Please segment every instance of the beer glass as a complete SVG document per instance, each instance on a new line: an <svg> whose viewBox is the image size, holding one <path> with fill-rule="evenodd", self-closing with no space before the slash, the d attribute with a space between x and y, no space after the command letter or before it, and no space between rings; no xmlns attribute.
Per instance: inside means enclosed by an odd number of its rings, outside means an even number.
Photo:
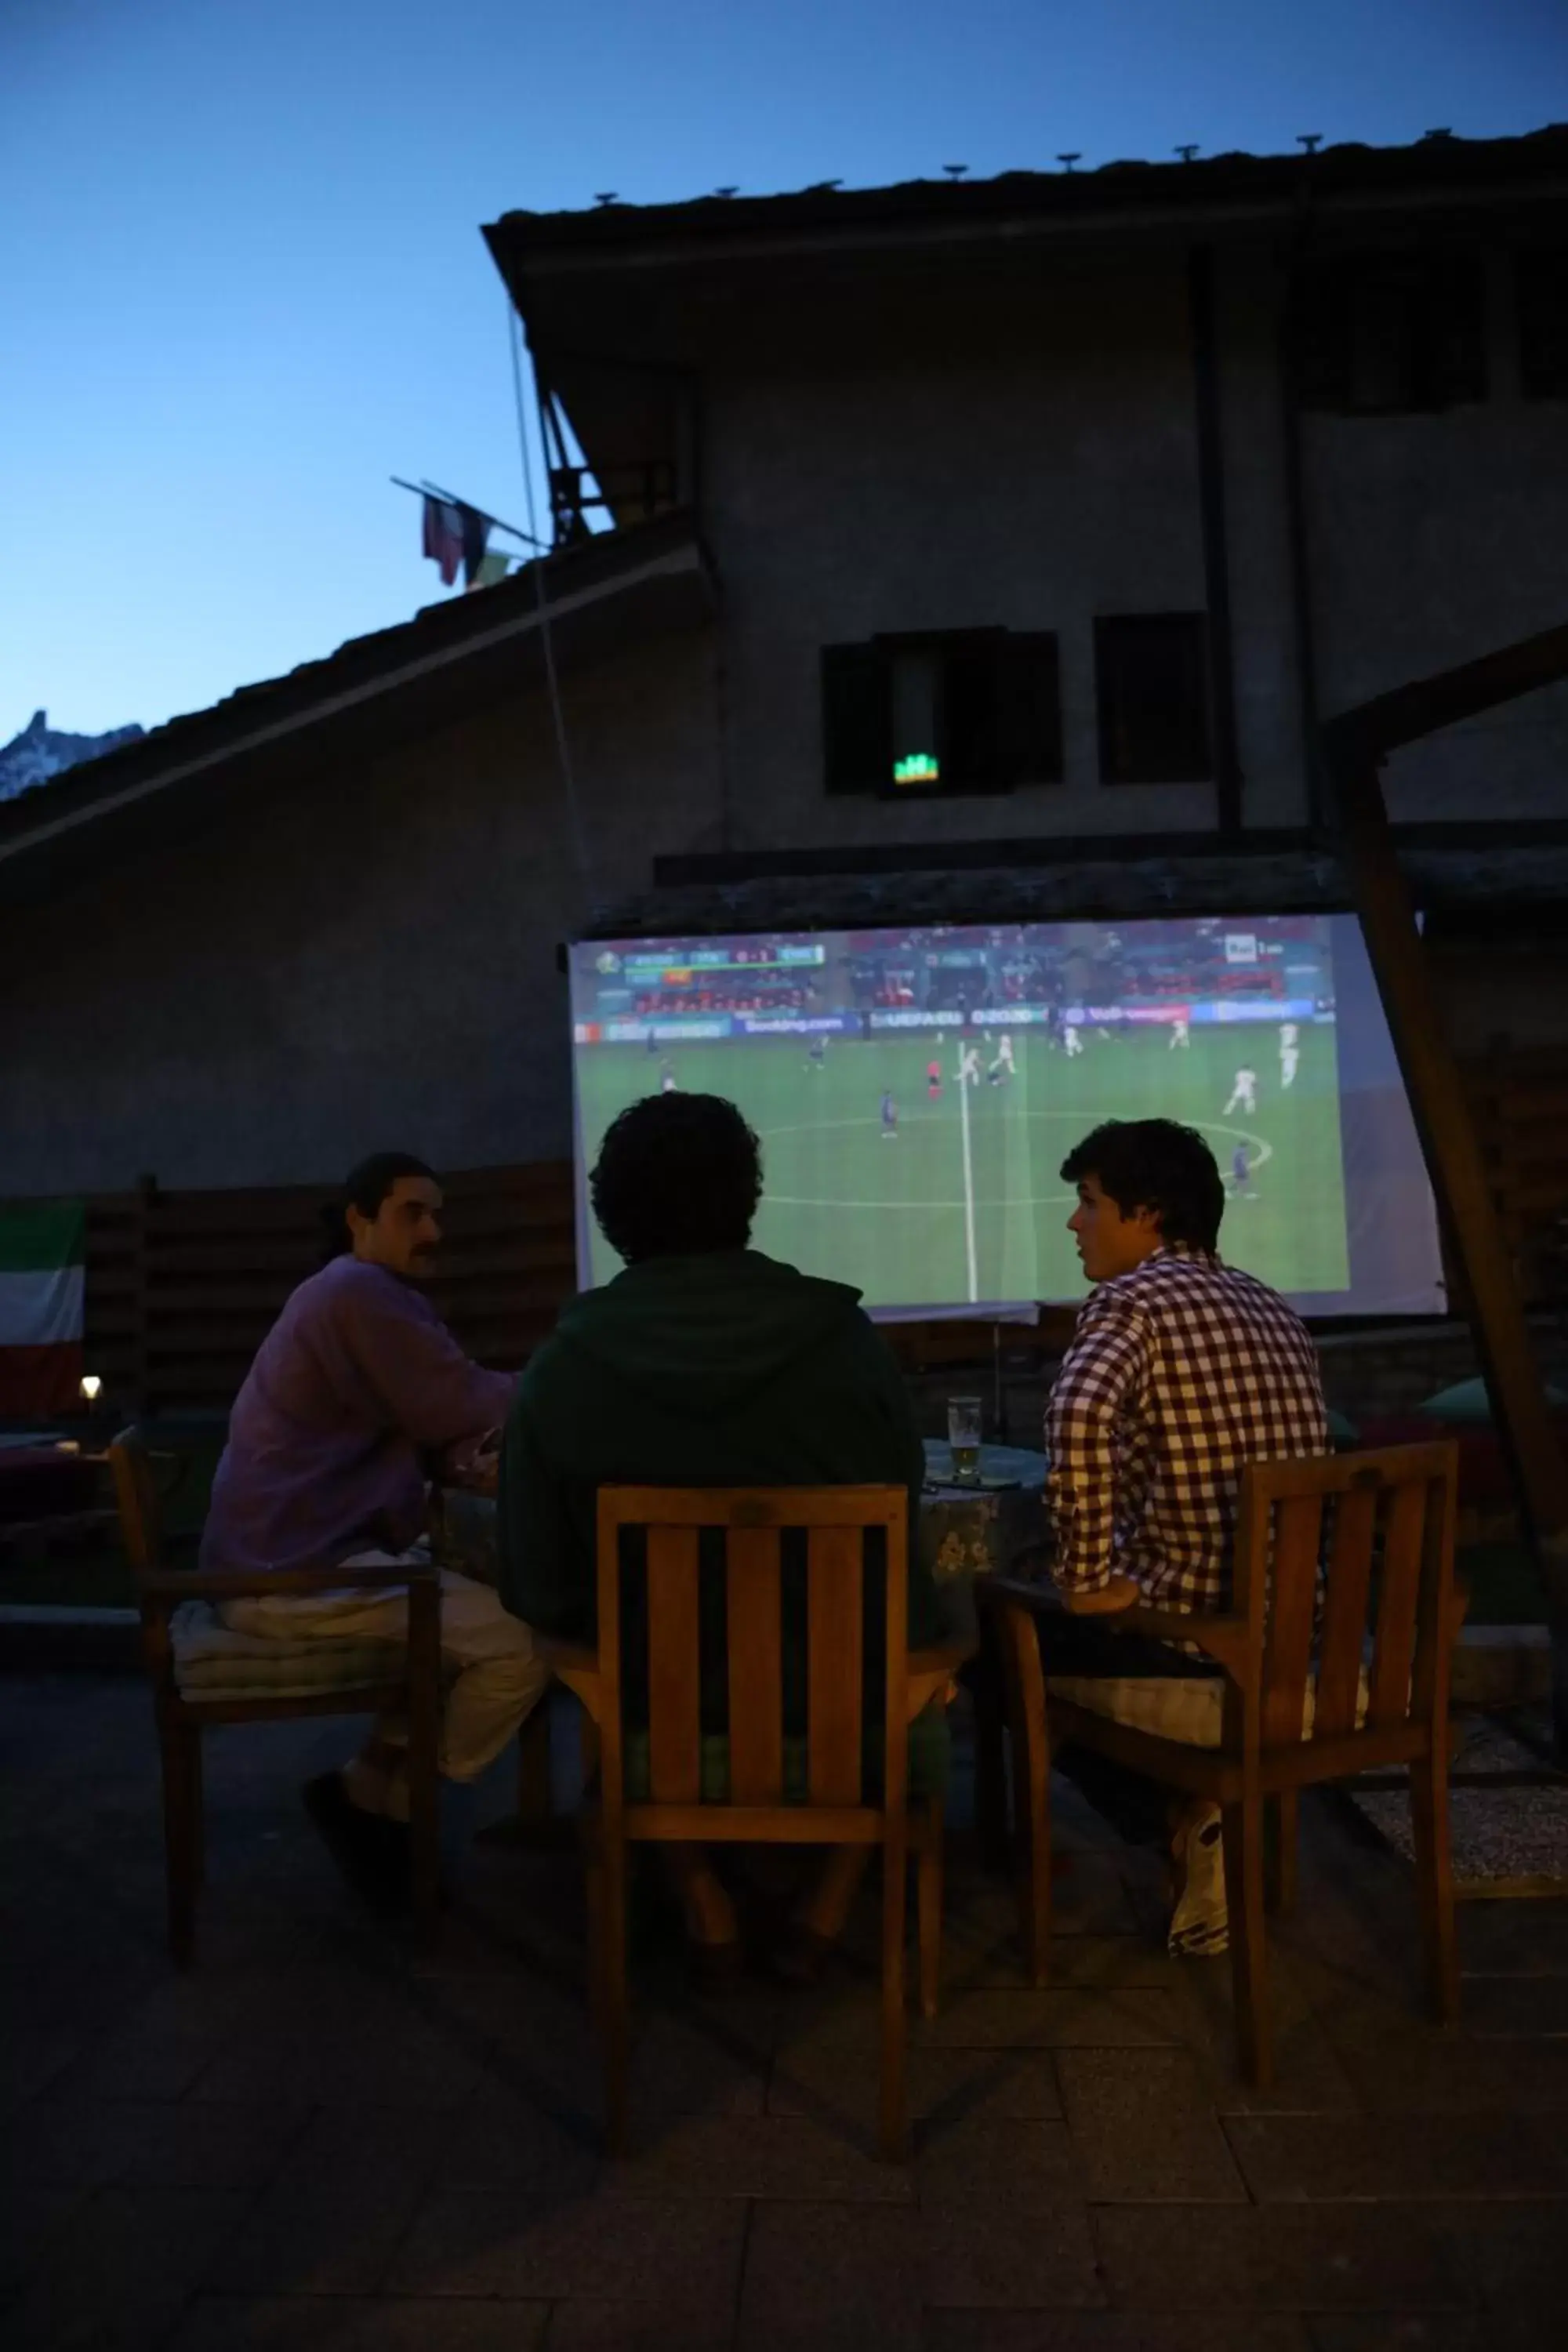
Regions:
<svg viewBox="0 0 1568 2352"><path fill-rule="evenodd" d="M982 1427L982 1399L976 1395L949 1398L947 1410L949 1440L954 1481L965 1484L977 1483L979 1478Z"/></svg>

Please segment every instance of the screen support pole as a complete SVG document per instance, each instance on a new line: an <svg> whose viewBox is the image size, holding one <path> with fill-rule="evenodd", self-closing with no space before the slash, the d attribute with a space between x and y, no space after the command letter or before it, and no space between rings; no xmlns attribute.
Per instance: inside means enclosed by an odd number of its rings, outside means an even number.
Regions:
<svg viewBox="0 0 1568 2352"><path fill-rule="evenodd" d="M1493 1411L1533 1544L1554 1627L1554 1728L1560 1751L1568 1754L1568 1465L1558 1452L1540 1370L1457 1061L1446 1039L1426 956L1390 831L1379 771L1384 749L1353 711L1324 729L1325 768L1338 840L1445 1231L1462 1273L1471 1326Z"/></svg>

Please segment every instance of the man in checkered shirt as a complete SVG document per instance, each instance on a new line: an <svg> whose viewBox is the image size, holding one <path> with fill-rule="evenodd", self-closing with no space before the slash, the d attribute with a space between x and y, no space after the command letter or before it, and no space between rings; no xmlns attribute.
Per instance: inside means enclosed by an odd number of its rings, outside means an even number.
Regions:
<svg viewBox="0 0 1568 2352"><path fill-rule="evenodd" d="M1247 1460L1324 1454L1330 1444L1317 1354L1303 1325L1274 1290L1224 1263L1215 1249L1226 1194L1213 1154L1196 1131L1163 1119L1106 1123L1083 1139L1060 1170L1079 1195L1069 1225L1092 1290L1050 1396L1046 1421L1054 1562L1038 1616L1043 1659L1048 1676L1100 1679L1105 1712L1123 1712L1130 1684L1152 1675L1193 1680L1205 1667L1186 1654L1083 1622L1145 1601L1183 1613L1226 1607L1239 1472ZM1172 1932L1177 1948L1223 1950L1226 1937L1217 1813L1192 1805L1178 1826L1177 1851L1186 1881Z"/></svg>

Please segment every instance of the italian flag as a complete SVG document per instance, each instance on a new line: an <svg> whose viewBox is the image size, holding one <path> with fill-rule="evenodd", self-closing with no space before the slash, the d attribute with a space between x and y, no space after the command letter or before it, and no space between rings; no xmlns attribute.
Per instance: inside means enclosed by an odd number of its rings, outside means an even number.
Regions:
<svg viewBox="0 0 1568 2352"><path fill-rule="evenodd" d="M44 1419L79 1408L84 1304L85 1205L79 1202L50 1202L0 1208L0 1415L22 1419Z"/></svg>

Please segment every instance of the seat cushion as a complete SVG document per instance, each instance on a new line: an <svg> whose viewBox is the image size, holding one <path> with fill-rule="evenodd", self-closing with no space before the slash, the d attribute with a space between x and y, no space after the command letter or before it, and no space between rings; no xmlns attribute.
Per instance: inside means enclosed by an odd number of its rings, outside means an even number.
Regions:
<svg viewBox="0 0 1568 2352"><path fill-rule="evenodd" d="M395 1682L404 1673L405 1648L401 1641L313 1638L305 1640L247 1635L230 1629L209 1601L195 1599L179 1603L169 1621L176 1685L182 1696L195 1701L239 1701L317 1696L337 1690L350 1691Z"/></svg>
<svg viewBox="0 0 1568 2352"><path fill-rule="evenodd" d="M1196 1677L1149 1675L1117 1679L1085 1676L1051 1676L1047 1679L1047 1694L1139 1731L1194 1747L1217 1748L1221 1740L1226 1678L1221 1675ZM1315 1675L1306 1686L1301 1738L1310 1738L1315 1718ZM1355 1720L1358 1728L1363 1724L1370 1697L1364 1667L1360 1674Z"/></svg>

